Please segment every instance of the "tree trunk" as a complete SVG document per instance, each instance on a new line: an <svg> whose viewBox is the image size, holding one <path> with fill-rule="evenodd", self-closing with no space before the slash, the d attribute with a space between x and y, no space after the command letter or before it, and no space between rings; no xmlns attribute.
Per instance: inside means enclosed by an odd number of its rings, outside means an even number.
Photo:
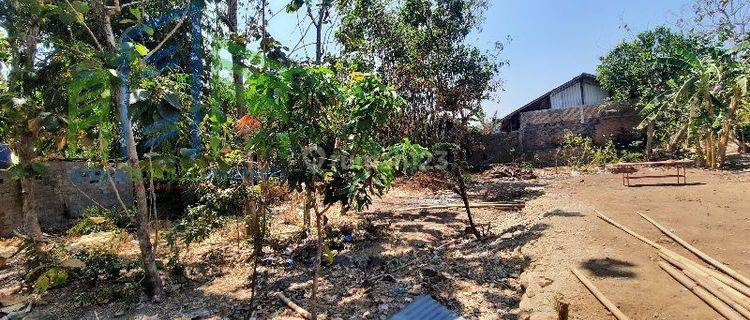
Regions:
<svg viewBox="0 0 750 320"><path fill-rule="evenodd" d="M36 197L35 189L33 185L33 177L25 177L21 179L22 199L23 221L25 234L36 242L42 241L43 237L34 200Z"/></svg>
<svg viewBox="0 0 750 320"><path fill-rule="evenodd" d="M654 127L653 122L649 122L647 126L646 135L646 159L649 160L652 158L652 154L654 135Z"/></svg>
<svg viewBox="0 0 750 320"><path fill-rule="evenodd" d="M732 96L731 101L729 105L727 114L723 122L722 127L722 132L719 143L718 150L718 166L722 166L726 158L727 147L732 129L736 108L740 98L738 92L735 92Z"/></svg>
<svg viewBox="0 0 750 320"><path fill-rule="evenodd" d="M26 235L36 242L43 240L43 235L41 229L35 204L36 194L34 184L34 177L29 175L30 172L26 172L20 180L22 195L23 224ZM34 157L34 149L32 137L29 132L20 137L18 144L14 148L18 153L20 165L25 169L29 169Z"/></svg>
<svg viewBox="0 0 750 320"><path fill-rule="evenodd" d="M317 20L314 24L316 28L316 65L320 65L322 63L323 53L324 55L323 48L323 40L322 36L325 19L328 9L327 1L324 0L319 3L320 7L318 14Z"/></svg>
<svg viewBox="0 0 750 320"><path fill-rule="evenodd" d="M313 197L312 193L309 189L305 189L305 194L303 218L303 227L306 234L309 234L311 229L311 210L313 206Z"/></svg>
<svg viewBox="0 0 750 320"><path fill-rule="evenodd" d="M482 237L474 222L472 215L469 201L463 176L462 171L456 163L456 169L454 169L454 173L458 186L459 194L464 204L465 210L467 214L469 225L469 231L478 239Z"/></svg>
<svg viewBox="0 0 750 320"><path fill-rule="evenodd" d="M323 52L322 49L322 25L317 25L316 28L316 65L320 65L322 61Z"/></svg>
<svg viewBox="0 0 750 320"><path fill-rule="evenodd" d="M132 170L134 186L138 211L135 216L137 227L136 233L139 243L145 273L152 287L153 300L157 302L161 301L164 295L163 286L155 261L155 257L150 239L148 223L148 206L143 175L140 165L135 142L134 137L132 124L128 112L128 104L127 83L128 79L121 73L120 78L120 87L117 92L118 100L118 109L123 132L122 133L125 140L128 158L128 163Z"/></svg>
<svg viewBox="0 0 750 320"><path fill-rule="evenodd" d="M31 172L26 172L20 180L22 195L23 225L27 236L37 242L42 240L43 236L39 222L38 215L34 202L36 198L36 194L33 182L34 177L28 175ZM39 19L37 18L32 20L26 34L26 38L25 42L26 48L23 71L20 77L23 91L27 94L32 94L34 90L30 75L34 72L34 65L36 56L39 33ZM28 170L36 157L36 152L34 149L34 138L31 132L24 130L14 147L19 157L19 163L23 168Z"/></svg>
<svg viewBox="0 0 750 320"><path fill-rule="evenodd" d="M264 237L261 226L261 219L260 215L264 213L265 210L264 205L253 199L248 199L248 206L250 210L251 219L249 229L249 233L253 242L253 269L251 281L251 290L250 307L252 308L256 296L257 270L259 264L262 256L263 238Z"/></svg>
<svg viewBox="0 0 750 320"><path fill-rule="evenodd" d="M241 70L241 57L235 53L231 54L233 70L232 71L235 94L235 102L236 116L238 119L246 114L246 110L242 101L244 82ZM228 0L227 25L228 28L238 45L244 46L244 41L240 39L238 28L238 0Z"/></svg>
<svg viewBox="0 0 750 320"><path fill-rule="evenodd" d="M669 143L666 149L670 152L674 152L677 148L684 141L687 136L688 128L689 124L683 124L679 129L677 133L672 136Z"/></svg>
<svg viewBox="0 0 750 320"><path fill-rule="evenodd" d="M313 207L315 212L316 220L316 242L317 246L315 264L315 272L313 280L313 284L311 296L311 304L310 311L313 319L318 319L319 306L318 305L318 294L319 280L321 273L321 268L322 260L321 262L323 247L323 237L321 221L322 213L318 210L317 203Z"/></svg>

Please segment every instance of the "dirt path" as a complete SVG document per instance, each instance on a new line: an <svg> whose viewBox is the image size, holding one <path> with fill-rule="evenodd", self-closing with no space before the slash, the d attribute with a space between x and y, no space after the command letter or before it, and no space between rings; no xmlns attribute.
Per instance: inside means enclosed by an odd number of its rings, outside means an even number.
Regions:
<svg viewBox="0 0 750 320"><path fill-rule="evenodd" d="M332 209L327 243L332 251L321 282L321 304L328 319L386 319L421 294L429 294L467 319L557 319L552 313L557 301L569 302L571 319L608 319L613 318L567 269L571 266L578 267L632 319L721 319L719 315L658 268L656 251L594 216L597 209L647 237L689 257L694 257L635 214L638 210L648 214L702 250L745 274L750 276L750 261L747 257L750 226L750 173L735 174L689 170L689 178L695 185L624 188L616 176L606 173L574 176L568 174L497 178L503 174L491 171L476 175L471 187L471 198L476 201L530 200L523 211L504 211L486 208L474 210L474 218L483 230L489 230L491 235L478 242L465 234L466 216L463 210L398 211L393 209L459 202L455 194L430 182L399 186L364 213L342 215ZM314 242L280 238L266 248L259 270L257 306L250 308L251 259L246 245L238 246L236 225L231 223L183 255L186 278L167 278L168 300L160 304L149 303L143 295L121 300L122 283L104 282L92 287L73 285L49 291L35 306L28 318L101 319L220 319L294 319L299 318L271 294L281 290L301 305L308 308L314 250ZM0 298L5 290L17 287L20 275L10 275L20 264L16 261L0 270ZM301 218L293 210L290 217L280 211L273 231L283 234L298 227ZM135 245L126 238L114 251L135 257ZM386 275L379 281L367 280L379 274ZM100 236L96 234L67 241Z"/></svg>
<svg viewBox="0 0 750 320"><path fill-rule="evenodd" d="M748 259L750 222L750 173L735 174L688 169L688 178L695 184L686 186L663 186L623 187L617 177L611 174L599 174L572 176L552 180L546 189L545 195L529 203L525 212L528 219L538 219L549 226L542 237L524 248L524 254L531 256L533 262L521 278L528 286L519 308L539 314L552 311L553 302L560 297L570 303L571 319L614 319L567 269L571 266L580 267L604 293L626 314L635 319L721 319L720 315L679 284L657 266L658 255L652 248L597 218L594 210L598 210L650 239L695 260L699 260L634 213L640 211L649 215L700 249L746 275L750 274L750 259Z"/></svg>

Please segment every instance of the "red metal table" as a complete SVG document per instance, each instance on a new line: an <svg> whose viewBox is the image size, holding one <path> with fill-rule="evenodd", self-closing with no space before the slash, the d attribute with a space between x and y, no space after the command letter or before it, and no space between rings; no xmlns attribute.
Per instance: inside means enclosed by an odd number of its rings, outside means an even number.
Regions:
<svg viewBox="0 0 750 320"><path fill-rule="evenodd" d="M687 184L686 175L686 167L693 164L693 160L667 160L665 161L635 162L619 163L613 165L613 172L620 173L622 174L622 182L624 186L631 186L630 181L632 179L666 178L677 178L677 184ZM675 168L677 172L676 174L667 173L665 174L641 175L633 175L633 173L637 172L639 167L656 167Z"/></svg>

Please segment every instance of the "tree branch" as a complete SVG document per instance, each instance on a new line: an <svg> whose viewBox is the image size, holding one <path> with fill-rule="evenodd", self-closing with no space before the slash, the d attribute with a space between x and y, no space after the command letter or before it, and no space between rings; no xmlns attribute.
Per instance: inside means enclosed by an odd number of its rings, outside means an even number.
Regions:
<svg viewBox="0 0 750 320"><path fill-rule="evenodd" d="M81 22L93 40L96 46L99 50L99 51L103 51L103 47L102 46L98 40L95 35L85 22L85 18L83 18ZM70 2L69 0L65 0L65 1L75 14L83 16L82 14L78 12L75 8Z"/></svg>
<svg viewBox="0 0 750 320"><path fill-rule="evenodd" d="M187 11L186 14L179 20L175 26L158 45L145 56L142 60L143 61L147 60L148 59L156 52L161 49L164 45L176 32L182 25L186 19L187 17Z"/></svg>

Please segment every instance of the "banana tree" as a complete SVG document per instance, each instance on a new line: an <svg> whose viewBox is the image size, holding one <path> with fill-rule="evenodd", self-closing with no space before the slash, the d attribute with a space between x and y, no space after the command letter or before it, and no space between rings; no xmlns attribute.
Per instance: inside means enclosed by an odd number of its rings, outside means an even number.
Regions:
<svg viewBox="0 0 750 320"><path fill-rule="evenodd" d="M718 165L722 165L726 159L727 147L731 134L735 131L737 114L747 108L748 91L750 84L750 65L746 62L742 62L734 60L730 60L727 64L726 70L723 76L726 85L725 96L728 96L729 102L726 114L723 119L718 147Z"/></svg>
<svg viewBox="0 0 750 320"><path fill-rule="evenodd" d="M666 103L683 111L686 116L681 122L687 129L686 140L694 146L700 163L713 168L718 166L717 149L718 145L716 139L718 131L716 126L718 117L723 111L720 94L723 73L720 59L722 54L720 50L714 48L701 55L694 52L681 50L671 57L660 59L660 63L667 63L687 71L686 75L678 79L674 79L673 91Z"/></svg>

